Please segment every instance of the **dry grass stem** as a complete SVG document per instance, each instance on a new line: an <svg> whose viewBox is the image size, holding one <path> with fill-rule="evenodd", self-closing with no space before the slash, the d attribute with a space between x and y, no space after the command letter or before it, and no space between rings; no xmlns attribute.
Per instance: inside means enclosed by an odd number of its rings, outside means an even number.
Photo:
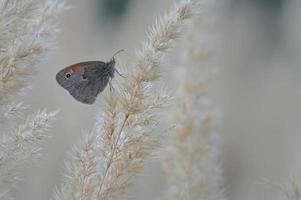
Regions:
<svg viewBox="0 0 301 200"><path fill-rule="evenodd" d="M167 104L169 97L165 91L156 92L153 87L154 83L161 75L161 67L165 54L174 46L174 40L180 36L184 21L192 17L198 10L198 1L194 0L184 0L174 9L163 17L158 19L154 26L149 31L148 38L143 44L142 50L137 53L136 61L131 68L133 70L126 73L127 77L116 91L110 94L103 115L98 119L99 123L96 126L96 130L84 141L90 141L89 145L90 149L89 154L83 147L87 145L80 144L74 152L67 173L67 177L61 190L57 192L55 199L59 200L74 199L99 199L103 200L110 199L124 199L124 196L132 185L144 166L156 149L160 144L160 134L154 132L154 129L158 123L158 114L161 108ZM86 163L94 163L88 167L80 160L86 160Z"/></svg>
<svg viewBox="0 0 301 200"><path fill-rule="evenodd" d="M46 136L43 133L48 130L52 121L55 119L56 112L51 112L49 113L44 110L27 118L24 122L20 124L18 128L10 133L4 134L2 136L0 144L0 194L5 195L11 189L15 182L19 179L20 175L20 171L24 166L25 163L37 158L41 156L41 149L40 145Z"/></svg>
<svg viewBox="0 0 301 200"><path fill-rule="evenodd" d="M203 30L199 30L201 26L198 20L190 26L191 31L186 41L185 62L184 67L179 68L179 77L180 85L177 99L177 103L174 108L175 112L171 114L174 123L178 125L171 135L166 150L164 157L164 168L168 177L169 189L167 193L167 199L178 200L220 200L224 199L221 170L219 162L220 136L217 132L216 125L216 115L208 88L209 80L212 75L212 71L210 63L210 51L203 48L205 40L200 40Z"/></svg>
<svg viewBox="0 0 301 200"><path fill-rule="evenodd" d="M28 81L31 76L35 74L38 64L45 60L47 55L54 46L54 40L57 30L56 26L57 15L62 9L64 4L58 0L49 1L25 0L20 1L14 0L9 1L1 0L0 3L0 82L0 105L19 92L28 85Z"/></svg>
<svg viewBox="0 0 301 200"><path fill-rule="evenodd" d="M46 138L44 132L48 129L55 117L56 112L47 112L44 110L28 117L26 116L25 110L29 108L22 103L15 103L11 102L29 83L29 78L34 75L39 64L45 61L50 51L55 45L54 41L57 31L56 26L58 14L64 6L63 1L53 0L47 0L43 1L35 0L0 0L0 114L1 133L0 150L0 197L7 199L10 191L17 181L21 178L20 171L30 160L34 160L41 155L41 143Z"/></svg>

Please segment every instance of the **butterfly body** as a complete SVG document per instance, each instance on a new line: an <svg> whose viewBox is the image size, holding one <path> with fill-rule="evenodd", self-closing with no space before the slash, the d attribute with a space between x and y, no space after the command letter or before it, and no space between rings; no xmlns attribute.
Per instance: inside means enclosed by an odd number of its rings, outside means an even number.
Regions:
<svg viewBox="0 0 301 200"><path fill-rule="evenodd" d="M58 84L67 90L76 100L86 104L92 104L95 102L97 95L105 89L107 85L114 76L114 72L116 71L115 67L115 61L114 56L109 62L95 61L90 61L77 63L63 69L57 73L56 78Z"/></svg>

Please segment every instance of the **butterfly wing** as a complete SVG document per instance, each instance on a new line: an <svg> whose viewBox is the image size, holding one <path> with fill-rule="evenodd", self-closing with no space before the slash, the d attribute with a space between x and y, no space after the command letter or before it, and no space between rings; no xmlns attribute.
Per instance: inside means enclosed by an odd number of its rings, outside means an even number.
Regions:
<svg viewBox="0 0 301 200"><path fill-rule="evenodd" d="M91 85L91 93L92 91L94 95L96 95L103 91L107 85L111 77L110 75L111 71L110 72L110 67L105 64L107 63L101 64L102 63L97 63L93 65L92 65L87 68L85 68L83 76L85 78L90 82L94 84Z"/></svg>
<svg viewBox="0 0 301 200"><path fill-rule="evenodd" d="M100 61L89 61L91 62L78 63L64 69L59 72L56 77L57 82L64 88L69 91L70 94L77 100L83 103L89 104L93 104L98 94L104 89L107 84L109 80L105 83L104 81L100 81L101 77L103 76L102 72L105 67L105 63ZM71 74L69 78L65 78L67 73Z"/></svg>

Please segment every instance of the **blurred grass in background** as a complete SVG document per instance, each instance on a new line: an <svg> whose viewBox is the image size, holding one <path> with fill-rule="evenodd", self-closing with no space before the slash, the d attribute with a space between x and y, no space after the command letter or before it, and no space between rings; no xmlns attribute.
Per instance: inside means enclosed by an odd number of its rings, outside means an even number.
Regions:
<svg viewBox="0 0 301 200"><path fill-rule="evenodd" d="M283 6L285 2L285 0L249 0L250 3L256 6L260 7L264 9L273 10L275 12L279 12Z"/></svg>
<svg viewBox="0 0 301 200"><path fill-rule="evenodd" d="M252 3L256 5L257 5L268 8L276 9L280 9L283 5L285 1L286 0L248 0Z"/></svg>
<svg viewBox="0 0 301 200"><path fill-rule="evenodd" d="M101 28L110 26L116 26L122 22L123 17L127 12L130 5L130 3L134 0L96 0L96 6L97 12L96 10L97 16L97 25Z"/></svg>
<svg viewBox="0 0 301 200"><path fill-rule="evenodd" d="M258 25L262 27L258 29L259 31L259 37L263 38L262 42L266 43L267 51L272 51L277 48L278 45L282 46L283 38L283 21L282 23L283 15L283 11L287 2L289 2L286 0L246 0L244 1L240 1L246 3L247 6L252 9L254 13L256 13L257 14L252 17L256 17L255 21L257 21ZM239 0L238 1L235 2L239 2Z"/></svg>

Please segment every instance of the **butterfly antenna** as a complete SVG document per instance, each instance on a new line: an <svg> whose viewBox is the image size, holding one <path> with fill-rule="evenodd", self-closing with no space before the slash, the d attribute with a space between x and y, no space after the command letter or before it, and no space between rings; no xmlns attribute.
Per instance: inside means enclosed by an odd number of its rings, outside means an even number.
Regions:
<svg viewBox="0 0 301 200"><path fill-rule="evenodd" d="M120 50L119 50L115 53L113 55L111 59L111 60L115 60L115 56L120 53L126 50L122 49Z"/></svg>
<svg viewBox="0 0 301 200"><path fill-rule="evenodd" d="M115 64L115 56L120 53L126 50L122 49L120 50L119 50L115 53L113 55L111 59L111 62L112 60ZM123 75L115 68L116 73L120 76L124 78L126 77Z"/></svg>

